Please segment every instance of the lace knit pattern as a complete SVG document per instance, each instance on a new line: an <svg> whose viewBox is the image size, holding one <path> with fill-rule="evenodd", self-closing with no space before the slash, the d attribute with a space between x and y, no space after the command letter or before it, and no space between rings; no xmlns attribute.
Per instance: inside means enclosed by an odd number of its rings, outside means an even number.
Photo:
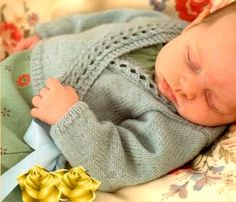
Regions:
<svg viewBox="0 0 236 202"><path fill-rule="evenodd" d="M105 68L117 58L122 55L136 49L160 43L166 43L181 33L181 31L185 25L185 23L183 23L172 21L168 21L170 22L159 24L161 23L142 23L138 25L134 24L127 24L126 28L121 30L117 30L116 32L108 33L106 37L101 39L95 44L91 44L87 49L88 51L81 53L80 57L75 59L70 68L70 72L65 71L63 75L60 79L65 85L69 85L75 88L80 95L81 100L82 99L92 84L103 70ZM34 67L32 72L32 76L34 80L33 87L37 93L42 87L42 80L44 80L42 77L42 66L40 63L40 56L42 51L43 45L38 47L34 50L33 55L32 66ZM130 74L132 79L140 79L134 74Z"/></svg>
<svg viewBox="0 0 236 202"><path fill-rule="evenodd" d="M173 104L168 101L157 89L157 87L155 83L152 79L150 79L149 75L145 74L146 73L142 71L143 69L137 65L134 64L124 59L117 59L110 62L109 68L113 70L115 72L122 75L128 79L131 80L137 85L147 91L151 94L158 100L163 103L170 109L173 111L171 112L176 112L176 109Z"/></svg>
<svg viewBox="0 0 236 202"><path fill-rule="evenodd" d="M65 82L67 85L74 86L79 92L82 99L86 92L97 77L108 64L114 62L114 59L132 50L152 45L163 42L165 43L169 41L181 33L182 27L175 24L165 24L161 25L155 24L147 24L142 26L138 26L124 30L109 34L105 40L101 40L82 57L87 59L75 62L74 66L77 67L79 66L83 72L81 76L82 77L78 77L78 68L72 68L73 70L70 74L68 78ZM131 76L132 79L141 79L134 74L129 74L128 77ZM83 83L86 82L86 85Z"/></svg>

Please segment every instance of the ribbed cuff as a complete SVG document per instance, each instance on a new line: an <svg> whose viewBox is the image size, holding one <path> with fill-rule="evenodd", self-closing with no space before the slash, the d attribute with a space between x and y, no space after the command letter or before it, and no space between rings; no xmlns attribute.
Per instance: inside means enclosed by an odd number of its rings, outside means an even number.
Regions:
<svg viewBox="0 0 236 202"><path fill-rule="evenodd" d="M32 49L31 58L31 69L30 67L31 72L32 86L34 95L37 95L40 90L44 87L43 70L42 66L41 65L41 60L42 50L43 42L42 40Z"/></svg>
<svg viewBox="0 0 236 202"><path fill-rule="evenodd" d="M214 142L221 134L223 134L227 127L226 125L222 125L224 126L210 127L203 127L203 132L207 137L207 145L205 146L208 146Z"/></svg>
<svg viewBox="0 0 236 202"><path fill-rule="evenodd" d="M52 124L51 130L51 134L59 134L65 132L66 129L72 126L75 121L78 121L79 118L84 115L87 110L89 109L88 105L84 102L80 101L79 100L76 104L71 107L71 108L59 122L53 125Z"/></svg>

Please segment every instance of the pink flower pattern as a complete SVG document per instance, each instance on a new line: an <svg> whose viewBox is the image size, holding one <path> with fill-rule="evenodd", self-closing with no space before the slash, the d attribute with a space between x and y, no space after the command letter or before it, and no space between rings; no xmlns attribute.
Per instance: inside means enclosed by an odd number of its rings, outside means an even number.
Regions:
<svg viewBox="0 0 236 202"><path fill-rule="evenodd" d="M22 38L22 31L14 24L10 22L4 22L0 24L0 36L1 46L5 51L8 55L12 53L14 49L17 44ZM4 54L2 57L3 57L6 55ZM0 58L1 60L4 58Z"/></svg>
<svg viewBox="0 0 236 202"><path fill-rule="evenodd" d="M39 18L37 14L36 13L32 13L28 15L27 20L27 21L30 26L34 26L37 22L38 23Z"/></svg>
<svg viewBox="0 0 236 202"><path fill-rule="evenodd" d="M34 12L30 11L25 2L20 6L22 6L24 11L24 15L15 17L15 21L14 22L6 20L6 17L3 10L7 8L7 4L2 5L1 8L1 12L0 33L0 46L2 47L0 50L0 61L4 59L13 53L15 48L19 41L30 36L33 32L32 28L28 27L32 27L39 22L39 15ZM24 24L25 23L20 23L21 25L22 26L18 27L18 22L27 22Z"/></svg>

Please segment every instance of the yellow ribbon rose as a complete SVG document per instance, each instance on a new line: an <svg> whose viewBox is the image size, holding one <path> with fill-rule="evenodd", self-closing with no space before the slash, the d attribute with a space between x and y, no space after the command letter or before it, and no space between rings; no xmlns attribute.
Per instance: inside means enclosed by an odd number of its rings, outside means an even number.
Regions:
<svg viewBox="0 0 236 202"><path fill-rule="evenodd" d="M45 202L50 202L54 201L55 202L59 201L59 200L61 193L60 188L59 190L58 186L60 183L60 178L56 175L47 171L47 170L42 167L38 165L37 165L32 168L26 173L22 175L17 178L19 184L22 191L22 200L25 202L38 202L36 201Z"/></svg>
<svg viewBox="0 0 236 202"><path fill-rule="evenodd" d="M98 188L100 186L100 182L90 177L86 172L84 168L80 166L80 167L71 168L70 170L63 175L61 175L60 171L58 174L57 171L54 172L57 176L61 177L61 183L59 184L59 188L62 192L61 199L68 199L72 202L90 202L94 200L95 198L95 193L94 193Z"/></svg>
<svg viewBox="0 0 236 202"><path fill-rule="evenodd" d="M65 169L61 169L54 172L49 172L41 166L37 165L32 168L26 173L18 177L18 181L21 189L22 189L22 200L25 202L57 202L60 200L69 200L72 202L92 202L95 198L95 192L98 188L100 186L100 182L90 177L90 175L86 173L85 169L82 167L77 167L69 169L70 170Z"/></svg>

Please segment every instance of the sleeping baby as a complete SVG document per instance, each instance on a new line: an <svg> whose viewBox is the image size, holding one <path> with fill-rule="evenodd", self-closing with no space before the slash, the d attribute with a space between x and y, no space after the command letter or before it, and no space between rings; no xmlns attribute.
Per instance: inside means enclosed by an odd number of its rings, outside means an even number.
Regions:
<svg viewBox="0 0 236 202"><path fill-rule="evenodd" d="M172 19L159 12L127 9L112 10L99 13L70 16L37 26L35 30L36 35L23 42L18 46L18 50L33 47L30 57L31 61L27 68L31 75L33 92L32 99L33 106L31 112L32 117L50 125L50 136L72 167L81 165L87 169L91 175L102 182L100 189L106 191L114 191L123 187L144 183L155 179L184 164L192 159L204 148L213 142L224 130L228 124L236 121L236 62L235 58L236 50L236 4L235 2L209 15L209 9L205 9L197 19L187 26L184 22Z"/></svg>

